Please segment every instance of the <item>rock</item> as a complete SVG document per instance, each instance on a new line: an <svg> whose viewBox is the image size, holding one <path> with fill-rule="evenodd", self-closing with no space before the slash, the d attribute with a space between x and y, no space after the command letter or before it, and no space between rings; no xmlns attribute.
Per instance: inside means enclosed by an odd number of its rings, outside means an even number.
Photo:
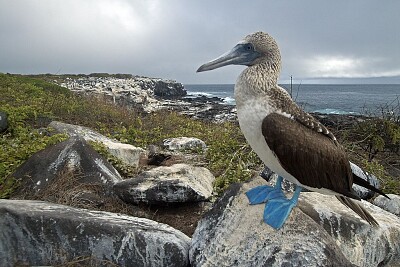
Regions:
<svg viewBox="0 0 400 267"><path fill-rule="evenodd" d="M137 204L142 203L162 205L170 203L178 203L203 201L211 197L213 187L212 184L215 178L208 169L201 167L195 167L184 164L176 164L168 167L164 166L154 168L148 171L144 171L135 178L124 180L114 185L114 191L124 202Z"/></svg>
<svg viewBox="0 0 400 267"><path fill-rule="evenodd" d="M400 262L400 247L398 243L400 236L400 223L397 217L378 208L364 201L364 205L380 223L381 227L377 229L372 227L366 222L362 221L355 213L345 207L333 196L328 196L312 192L302 193L297 207L293 209L284 226L279 230L275 230L264 223L262 219L265 205L250 205L244 193L251 188L266 183L262 178L258 178L242 185L236 184L230 187L221 199L216 202L211 210L204 215L193 235L189 256L192 266L379 266L398 266Z"/></svg>
<svg viewBox="0 0 400 267"><path fill-rule="evenodd" d="M187 93L182 84L172 80L166 80L158 78L152 78L136 76L101 77L89 76L79 77L75 79L66 78L60 85L80 94L84 94L88 93L107 96L112 98L114 102L120 101L129 103L134 105L137 104L145 109L147 104L153 104L159 102L153 97L170 98L175 98L185 96Z"/></svg>
<svg viewBox="0 0 400 267"><path fill-rule="evenodd" d="M278 175L276 174L270 169L269 168L269 167L265 165L263 170L259 173L259 176L268 182L272 179L276 177L273 177Z"/></svg>
<svg viewBox="0 0 400 267"><path fill-rule="evenodd" d="M171 138L163 140L163 146L168 149L173 151L180 150L189 150L198 149L205 150L207 147L204 141L201 140L197 138L190 137L178 137L176 138Z"/></svg>
<svg viewBox="0 0 400 267"><path fill-rule="evenodd" d="M39 201L15 200L8 200L0 199L0 266L31 266L44 265L49 266L62 265L87 258L87 262L91 262L95 266L143 266L156 267L161 266L188 267L188 261L189 237L167 225L155 222L151 220L106 212L92 211Z"/></svg>
<svg viewBox="0 0 400 267"><path fill-rule="evenodd" d="M378 179L375 176L364 171L358 166L351 162L350 161L350 165L353 173L363 179L376 188L380 189L380 184ZM353 184L352 188L357 194L360 198L366 200L372 198L375 194L375 192L366 188L360 186L355 184Z"/></svg>
<svg viewBox="0 0 400 267"><path fill-rule="evenodd" d="M154 95L159 97L166 98L174 98L186 96L187 94L186 90L185 90L183 85L174 81L171 81L159 80L155 82L154 89Z"/></svg>
<svg viewBox="0 0 400 267"><path fill-rule="evenodd" d="M112 165L109 163L89 145L87 144L85 140L78 137L72 137L65 141L49 147L36 153L21 165L11 176L21 180L20 193L34 194L44 189L49 185L57 180L63 172L78 174L78 183L111 185L122 180L122 178Z"/></svg>
<svg viewBox="0 0 400 267"><path fill-rule="evenodd" d="M332 236L347 259L357 266L400 266L400 247L398 241L400 237L400 220L394 215L383 210L367 201L362 201L362 205L366 208L379 223L379 228L373 227L361 219L351 210L345 207L333 196L327 196L316 193L307 193L302 196L300 205L300 209L312 218Z"/></svg>
<svg viewBox="0 0 400 267"><path fill-rule="evenodd" d="M64 123L56 121L52 121L48 126L53 128L60 133L64 133L70 136L78 136L88 141L100 142L105 145L109 153L116 157L129 166L138 167L140 158L146 154L144 149L133 146L133 145L121 143L115 140L110 139L96 132L89 128L81 126Z"/></svg>
<svg viewBox="0 0 400 267"><path fill-rule="evenodd" d="M6 113L1 111L0 112L0 133L4 132L8 127L8 117Z"/></svg>
<svg viewBox="0 0 400 267"><path fill-rule="evenodd" d="M168 160L172 157L171 155L167 155L162 153L158 154L155 154L149 155L147 163L148 165L161 166L164 162Z"/></svg>
<svg viewBox="0 0 400 267"><path fill-rule="evenodd" d="M149 165L160 166L170 159L171 159L172 155L165 154L160 152L158 147L154 145L149 145L148 148L148 153L147 164Z"/></svg>
<svg viewBox="0 0 400 267"><path fill-rule="evenodd" d="M336 129L336 131L340 131L342 130L351 128L357 123L365 121L368 117L363 115L351 114L327 114L315 113L311 113L311 115L317 119L325 126L332 129Z"/></svg>
<svg viewBox="0 0 400 267"><path fill-rule="evenodd" d="M381 195L374 199L373 204L387 211L400 217L400 197L399 195L391 194L387 194L390 199L388 199L385 197Z"/></svg>
<svg viewBox="0 0 400 267"><path fill-rule="evenodd" d="M275 185L278 175L271 170L266 166L264 166L264 169L260 172L259 176L268 182L269 182L273 185ZM296 185L290 182L285 179L284 178L281 184L282 190L286 191L284 192L289 192L293 193L295 190ZM305 188L303 188L302 192L307 192L310 191Z"/></svg>

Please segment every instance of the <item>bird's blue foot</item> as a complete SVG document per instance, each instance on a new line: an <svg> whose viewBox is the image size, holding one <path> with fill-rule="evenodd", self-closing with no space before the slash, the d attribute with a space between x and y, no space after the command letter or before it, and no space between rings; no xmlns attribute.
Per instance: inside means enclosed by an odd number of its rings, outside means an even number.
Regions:
<svg viewBox="0 0 400 267"><path fill-rule="evenodd" d="M276 183L274 187L266 185L264 185L253 188L246 192L246 195L251 205L259 204L267 202L268 200L276 197L276 194L280 192L283 195L281 188L282 177L279 176Z"/></svg>
<svg viewBox="0 0 400 267"><path fill-rule="evenodd" d="M264 213L264 222L276 229L280 229L283 225L287 219L291 211L296 205L298 201L299 196L302 189L301 187L297 186L293 196L290 200L286 198L282 191L280 193L276 193L274 198L270 198L265 206Z"/></svg>

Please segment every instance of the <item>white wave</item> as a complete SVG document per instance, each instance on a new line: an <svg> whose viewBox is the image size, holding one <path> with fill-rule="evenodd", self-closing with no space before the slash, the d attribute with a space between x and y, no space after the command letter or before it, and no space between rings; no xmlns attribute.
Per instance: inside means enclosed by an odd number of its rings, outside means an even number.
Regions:
<svg viewBox="0 0 400 267"><path fill-rule="evenodd" d="M188 96L204 96L209 97L213 97L216 95L210 94L212 93L198 92L191 92L189 91L187 92Z"/></svg>
<svg viewBox="0 0 400 267"><path fill-rule="evenodd" d="M229 105L235 105L236 103L234 98L230 97L227 97L223 98L223 103Z"/></svg>
<svg viewBox="0 0 400 267"><path fill-rule="evenodd" d="M330 114L347 115L355 115L360 113L355 112L351 112L338 109L328 108L324 109L322 109L314 110L313 113Z"/></svg>

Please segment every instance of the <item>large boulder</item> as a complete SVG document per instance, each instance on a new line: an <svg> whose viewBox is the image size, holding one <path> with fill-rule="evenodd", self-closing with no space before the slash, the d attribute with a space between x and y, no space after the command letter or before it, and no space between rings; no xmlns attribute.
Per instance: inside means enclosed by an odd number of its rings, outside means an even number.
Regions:
<svg viewBox="0 0 400 267"><path fill-rule="evenodd" d="M367 201L362 201L362 204L379 223L379 227L374 227L358 217L352 210L345 207L333 196L327 196L316 193L305 193L302 197L299 207L303 212L312 218L333 238L347 259L357 266L364 266L368 267L377 266L400 266L400 220L394 215L374 205Z"/></svg>
<svg viewBox="0 0 400 267"><path fill-rule="evenodd" d="M373 204L383 209L400 217L400 197L399 195L391 194L387 194L387 195L390 199L387 198L383 196L378 196L378 197L374 199Z"/></svg>
<svg viewBox="0 0 400 267"><path fill-rule="evenodd" d="M48 126L54 128L57 132L66 134L70 136L77 136L89 141L99 142L103 143L106 147L109 153L121 160L124 163L131 166L136 167L139 165L140 158L145 155L145 150L134 146L133 145L121 143L115 140L110 139L91 129L86 127L64 123L63 122L53 121Z"/></svg>
<svg viewBox="0 0 400 267"><path fill-rule="evenodd" d="M188 267L188 261L189 237L167 225L155 222L151 220L105 212L92 211L39 201L15 200L3 200L0 203L0 266L52 266L70 263L78 260L84 264L83 259L87 259L86 263L92 263L92 266L137 266L160 267L158 266Z"/></svg>
<svg viewBox="0 0 400 267"><path fill-rule="evenodd" d="M368 223L362 220L353 212L345 207L334 197L312 192L306 192L301 194L298 206L293 209L284 226L279 230L275 230L264 223L262 219L265 205L250 205L244 193L251 188L266 183L261 177L247 183L233 185L203 218L199 223L193 236L189 255L192 265L197 266L398 266L400 262L400 247L398 241L400 237L400 222L396 216L380 209L364 201L362 202L380 224L380 228L371 227Z"/></svg>
<svg viewBox="0 0 400 267"><path fill-rule="evenodd" d="M8 127L8 118L6 113L1 111L0 112L0 133L4 132Z"/></svg>
<svg viewBox="0 0 400 267"><path fill-rule="evenodd" d="M72 137L67 140L47 148L36 153L32 156L19 167L15 171L12 176L21 181L19 193L34 195L47 187L54 182L64 173L76 174L78 183L107 185L110 189L113 184L122 180L122 178L112 165L109 163L88 144L85 140L78 137Z"/></svg>
<svg viewBox="0 0 400 267"><path fill-rule="evenodd" d="M114 185L114 192L123 200L128 203L132 203L137 204L142 203L163 205L171 203L178 203L203 201L211 197L213 187L212 184L215 178L208 169L201 167L196 167L185 164L175 164L171 166L160 166L143 172L134 178L122 181Z"/></svg>

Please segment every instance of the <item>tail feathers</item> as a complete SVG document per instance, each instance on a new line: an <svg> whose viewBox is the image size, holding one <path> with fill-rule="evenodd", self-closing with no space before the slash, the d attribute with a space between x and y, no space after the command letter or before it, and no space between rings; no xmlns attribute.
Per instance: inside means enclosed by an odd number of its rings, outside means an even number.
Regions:
<svg viewBox="0 0 400 267"><path fill-rule="evenodd" d="M368 211L361 205L357 203L351 199L347 197L341 196L336 196L339 201L346 206L351 209L356 213L363 219L365 220L371 225L375 227L378 227L379 225L378 223Z"/></svg>
<svg viewBox="0 0 400 267"><path fill-rule="evenodd" d="M376 188L370 184L369 183L369 182L365 180L354 174L353 175L353 183L366 188L370 190L380 194L384 196L389 199L390 199L387 195L380 190Z"/></svg>

